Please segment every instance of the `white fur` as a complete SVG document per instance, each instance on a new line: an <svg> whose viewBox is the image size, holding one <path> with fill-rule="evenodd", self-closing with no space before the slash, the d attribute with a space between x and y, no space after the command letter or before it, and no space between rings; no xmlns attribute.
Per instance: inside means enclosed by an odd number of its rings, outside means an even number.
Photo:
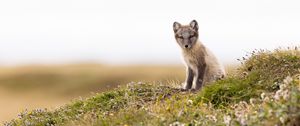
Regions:
<svg viewBox="0 0 300 126"><path fill-rule="evenodd" d="M209 69L206 73L204 77L204 82L207 83L211 82L219 78L225 77L226 75L226 73L224 67L218 60L212 52L207 48L206 47L207 56L206 54L205 59L207 66Z"/></svg>
<svg viewBox="0 0 300 126"><path fill-rule="evenodd" d="M216 79L224 77L226 75L224 67L220 64L218 60L212 52L202 44L198 41L191 49L187 50L185 50L183 49L182 53L184 61L186 65L186 67L190 67L194 73L195 74L197 74L197 66L199 66L199 63L203 63L204 61L200 61L201 57L204 55L205 62L206 64L206 69L204 75L203 81L204 85L211 82L215 81ZM193 82L193 85L195 85L195 82ZM194 77L194 81L196 80Z"/></svg>

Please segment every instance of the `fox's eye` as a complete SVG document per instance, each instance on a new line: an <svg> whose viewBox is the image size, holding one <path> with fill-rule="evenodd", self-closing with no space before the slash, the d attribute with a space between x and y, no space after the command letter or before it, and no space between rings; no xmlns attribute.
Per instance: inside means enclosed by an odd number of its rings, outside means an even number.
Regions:
<svg viewBox="0 0 300 126"><path fill-rule="evenodd" d="M181 41L182 39L183 41L183 37L178 37L177 39Z"/></svg>
<svg viewBox="0 0 300 126"><path fill-rule="evenodd" d="M196 36L192 36L188 38L192 41L195 41L197 39Z"/></svg>
<svg viewBox="0 0 300 126"><path fill-rule="evenodd" d="M183 36L179 35L175 36L180 39L183 39Z"/></svg>

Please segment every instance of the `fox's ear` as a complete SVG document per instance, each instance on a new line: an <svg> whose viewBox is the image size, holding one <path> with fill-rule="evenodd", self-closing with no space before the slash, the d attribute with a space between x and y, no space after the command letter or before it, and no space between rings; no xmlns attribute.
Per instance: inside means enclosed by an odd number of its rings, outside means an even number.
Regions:
<svg viewBox="0 0 300 126"><path fill-rule="evenodd" d="M198 27L199 29L198 24L196 20L192 20L190 23L190 27L196 31L198 31Z"/></svg>
<svg viewBox="0 0 300 126"><path fill-rule="evenodd" d="M174 32L177 32L178 30L181 26L181 24L177 22L174 22L173 24L173 28Z"/></svg>

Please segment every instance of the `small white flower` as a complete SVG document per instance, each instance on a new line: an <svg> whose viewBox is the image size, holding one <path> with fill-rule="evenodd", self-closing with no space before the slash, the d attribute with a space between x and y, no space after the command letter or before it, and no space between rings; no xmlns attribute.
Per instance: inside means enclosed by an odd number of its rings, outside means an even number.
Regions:
<svg viewBox="0 0 300 126"><path fill-rule="evenodd" d="M279 100L280 99L282 90L278 90L278 92L277 90L274 96L274 99L277 100Z"/></svg>
<svg viewBox="0 0 300 126"><path fill-rule="evenodd" d="M206 119L207 118L215 122L217 122L216 116L212 115L206 115Z"/></svg>
<svg viewBox="0 0 300 126"><path fill-rule="evenodd" d="M229 116L224 116L223 119L226 126L229 126L231 121L231 117Z"/></svg>
<svg viewBox="0 0 300 126"><path fill-rule="evenodd" d="M287 84L282 84L279 86L281 90L284 89L288 88L287 87Z"/></svg>
<svg viewBox="0 0 300 126"><path fill-rule="evenodd" d="M261 99L264 99L265 97L265 93L262 93L261 95Z"/></svg>
<svg viewBox="0 0 300 126"><path fill-rule="evenodd" d="M173 123L168 126L184 126L184 124L177 121Z"/></svg>
<svg viewBox="0 0 300 126"><path fill-rule="evenodd" d="M247 124L245 118L240 118L240 120L239 121L242 126L248 125Z"/></svg>
<svg viewBox="0 0 300 126"><path fill-rule="evenodd" d="M252 98L250 98L250 101L249 99L251 106L255 106L256 99Z"/></svg>
<svg viewBox="0 0 300 126"><path fill-rule="evenodd" d="M284 82L283 80L284 84L290 84L293 80L293 78L289 76L287 76L284 80Z"/></svg>
<svg viewBox="0 0 300 126"><path fill-rule="evenodd" d="M212 120L215 122L217 122L217 120L216 116L212 116Z"/></svg>
<svg viewBox="0 0 300 126"><path fill-rule="evenodd" d="M284 124L285 120L283 117L280 117L279 119L282 124Z"/></svg>
<svg viewBox="0 0 300 126"><path fill-rule="evenodd" d="M190 105L194 103L193 102L192 100L188 100L187 103L188 104Z"/></svg>

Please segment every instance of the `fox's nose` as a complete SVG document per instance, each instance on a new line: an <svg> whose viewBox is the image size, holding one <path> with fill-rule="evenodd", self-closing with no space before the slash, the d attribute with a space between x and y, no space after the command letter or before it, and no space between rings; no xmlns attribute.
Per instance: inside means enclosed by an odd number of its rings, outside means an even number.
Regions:
<svg viewBox="0 0 300 126"><path fill-rule="evenodd" d="M188 45L185 45L185 48L188 48Z"/></svg>

